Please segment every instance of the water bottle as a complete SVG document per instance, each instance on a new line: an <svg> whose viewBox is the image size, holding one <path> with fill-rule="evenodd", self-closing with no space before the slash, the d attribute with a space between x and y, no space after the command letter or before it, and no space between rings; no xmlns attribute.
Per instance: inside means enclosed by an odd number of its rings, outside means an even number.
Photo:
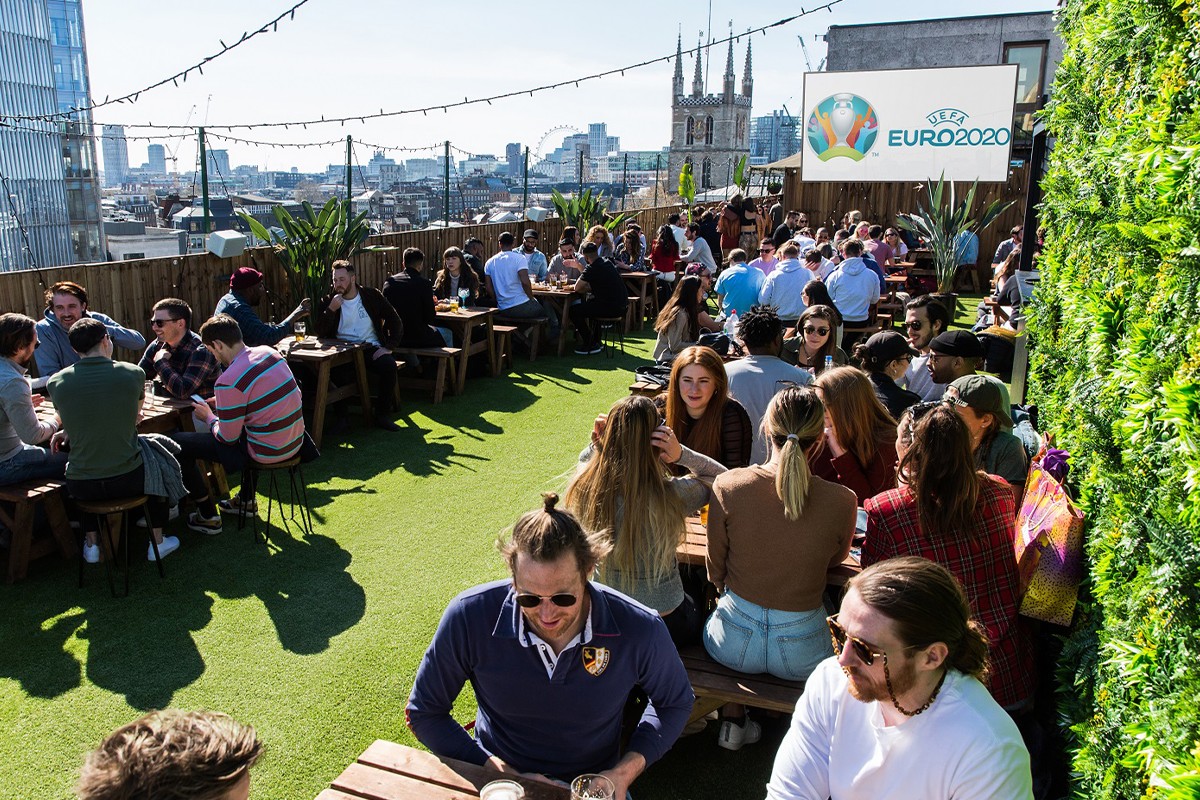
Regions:
<svg viewBox="0 0 1200 800"><path fill-rule="evenodd" d="M736 310L733 310L727 318L724 324L724 332L731 340L736 339L738 327L738 316Z"/></svg>
<svg viewBox="0 0 1200 800"><path fill-rule="evenodd" d="M826 371L830 370L834 368L834 357L831 355L826 355L824 361L824 366L823 370Z"/></svg>

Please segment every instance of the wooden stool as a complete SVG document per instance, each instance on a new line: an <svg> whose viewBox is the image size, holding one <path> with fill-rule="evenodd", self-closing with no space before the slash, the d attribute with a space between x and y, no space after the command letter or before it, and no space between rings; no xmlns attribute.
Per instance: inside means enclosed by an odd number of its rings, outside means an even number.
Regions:
<svg viewBox="0 0 1200 800"><path fill-rule="evenodd" d="M74 505L84 514L96 516L99 527L97 536L111 593L117 597L113 573L117 548L122 547L124 558L125 586L124 597L129 595L129 535L127 513L140 508L144 509L149 497L145 495L107 500L73 500ZM147 531L161 578L166 575L150 523L147 517ZM81 532L81 550L79 562L79 587L83 587L84 564L82 544L86 539L86 520ZM118 538L114 542L113 533L115 528Z"/></svg>
<svg viewBox="0 0 1200 800"><path fill-rule="evenodd" d="M507 360L509 369L513 364L512 341L512 334L518 330L515 326L495 324L493 328L496 344L495 356L496 360L495 370L497 375L505 371L505 361Z"/></svg>
<svg viewBox="0 0 1200 800"><path fill-rule="evenodd" d="M296 456L288 460L274 464L251 463L245 466L244 481L251 481L256 488L258 473L265 472L269 474L269 483L267 489L267 499L268 513L262 541L268 544L270 523L273 502L279 507L284 529L290 534L289 519L296 522L296 506L299 497L301 510L299 524L303 532L310 535L314 532L300 457ZM277 476L283 469L287 471L290 488L290 515L285 515ZM243 530L246 513L245 506L239 502L238 528ZM253 517L252 528L255 541L258 542L258 518L256 512Z"/></svg>
<svg viewBox="0 0 1200 800"><path fill-rule="evenodd" d="M549 319L545 317L521 318L506 317L501 314L497 314L494 319L494 323L501 323L508 326L513 326L522 330L528 329L529 333L530 362L536 361L538 347L541 336L541 331L544 326L548 328L549 324Z"/></svg>
<svg viewBox="0 0 1200 800"><path fill-rule="evenodd" d="M626 317L616 316L618 317L596 317L592 320L600 328L600 342L608 357L613 358L618 342L623 355L624 351L623 336Z"/></svg>

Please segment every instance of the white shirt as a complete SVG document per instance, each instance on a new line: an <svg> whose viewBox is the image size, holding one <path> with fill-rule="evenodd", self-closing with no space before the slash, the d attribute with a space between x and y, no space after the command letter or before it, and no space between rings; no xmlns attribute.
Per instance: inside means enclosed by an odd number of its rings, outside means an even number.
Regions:
<svg viewBox="0 0 1200 800"><path fill-rule="evenodd" d="M529 301L518 274L523 271L528 274L527 257L515 250L500 251L485 263L485 274L490 277L497 297L497 305L500 310L511 308Z"/></svg>
<svg viewBox="0 0 1200 800"><path fill-rule="evenodd" d="M676 240L681 253L687 248L687 242L685 234L685 228L678 226L672 225L671 228L672 233Z"/></svg>
<svg viewBox="0 0 1200 800"><path fill-rule="evenodd" d="M928 368L929 353L914 357L907 368L904 378L905 388L921 396L922 401L929 402L941 400L947 384L935 383Z"/></svg>
<svg viewBox="0 0 1200 800"><path fill-rule="evenodd" d="M913 800L1032 800L1030 758L1015 724L978 680L951 669L933 704L926 711L895 726L885 726L879 702L864 703L851 697L847 689L848 680L832 656L819 665L806 683L788 731L778 751L767 791L768 800Z"/></svg>
<svg viewBox="0 0 1200 800"><path fill-rule="evenodd" d="M518 640L522 647L535 648L539 654L546 669L548 677L552 679L553 675L561 654L568 651L577 644L586 644L592 640L592 625L591 612L589 608L584 628L556 654L553 647L527 627L524 614L518 611Z"/></svg>
<svg viewBox="0 0 1200 800"><path fill-rule="evenodd" d="M359 343L368 343L378 347L380 343L372 322L363 305L361 293L356 293L354 299L344 299L340 308L340 316L338 328L338 338L344 341Z"/></svg>

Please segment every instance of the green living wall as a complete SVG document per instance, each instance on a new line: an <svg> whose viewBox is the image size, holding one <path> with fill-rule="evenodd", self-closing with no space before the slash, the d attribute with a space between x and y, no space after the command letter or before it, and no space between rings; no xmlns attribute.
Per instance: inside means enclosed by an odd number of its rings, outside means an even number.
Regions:
<svg viewBox="0 0 1200 800"><path fill-rule="evenodd" d="M1200 10L1189 0L1066 0L1060 9L1059 29L1066 46L1045 120L1056 139L1045 184L1043 219L1048 235L1032 324L1031 388L1048 428L1074 457L1071 481L1088 516L1088 585L1060 665L1060 711L1070 729L1076 795L1087 798L1200 797L1200 281Z"/></svg>

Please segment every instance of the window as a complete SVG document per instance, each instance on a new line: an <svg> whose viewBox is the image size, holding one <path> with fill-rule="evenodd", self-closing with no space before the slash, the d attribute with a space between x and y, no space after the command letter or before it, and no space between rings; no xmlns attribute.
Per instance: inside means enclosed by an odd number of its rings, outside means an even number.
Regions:
<svg viewBox="0 0 1200 800"><path fill-rule="evenodd" d="M694 145L695 121L693 117L689 116L686 121L686 137L685 141L686 145Z"/></svg>
<svg viewBox="0 0 1200 800"><path fill-rule="evenodd" d="M712 116L708 116L705 121L705 125L704 136L706 145L712 145L714 137L714 121Z"/></svg>
<svg viewBox="0 0 1200 800"><path fill-rule="evenodd" d="M1044 92L1044 79L1047 42L1034 42L1006 43L1004 49L1004 63L1018 65L1013 128L1013 147L1031 147L1035 113L1040 107L1040 99Z"/></svg>
<svg viewBox="0 0 1200 800"><path fill-rule="evenodd" d="M711 160L705 159L702 164L701 183L701 188L706 189L714 188L713 187L711 176Z"/></svg>

